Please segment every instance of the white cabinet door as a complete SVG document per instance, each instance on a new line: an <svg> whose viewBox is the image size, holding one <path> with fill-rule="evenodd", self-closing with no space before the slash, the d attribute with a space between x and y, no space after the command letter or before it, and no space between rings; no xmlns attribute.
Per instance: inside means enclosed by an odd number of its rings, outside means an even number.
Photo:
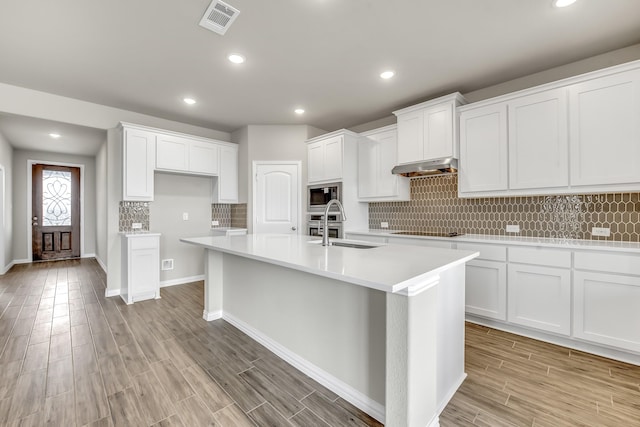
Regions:
<svg viewBox="0 0 640 427"><path fill-rule="evenodd" d="M416 162L423 159L424 122L424 112L421 110L400 114L397 119L398 127L398 144L397 159L399 164Z"/></svg>
<svg viewBox="0 0 640 427"><path fill-rule="evenodd" d="M324 141L324 180L333 180L338 181L342 179L343 174L342 170L343 164L343 136L337 136Z"/></svg>
<svg viewBox="0 0 640 427"><path fill-rule="evenodd" d="M507 304L507 272L506 263L501 262L478 260L471 260L466 265L466 278L465 311L468 313L503 321L507 318L506 308Z"/></svg>
<svg viewBox="0 0 640 427"><path fill-rule="evenodd" d="M432 159L454 157L453 124L453 106L450 102L429 109L424 111L423 124L424 128L423 133L424 137L422 159Z"/></svg>
<svg viewBox="0 0 640 427"><path fill-rule="evenodd" d="M376 171L377 190L376 191L377 196L382 198L400 196L399 191L399 186L401 182L408 181L408 179L391 173L391 171L397 164L397 131L394 130L375 135L374 138L377 142L377 159L378 159Z"/></svg>
<svg viewBox="0 0 640 427"><path fill-rule="evenodd" d="M567 187L569 182L568 167L567 91L563 88L543 92L515 99L509 102L508 110L509 148L509 189L549 188L554 187Z"/></svg>
<svg viewBox="0 0 640 427"><path fill-rule="evenodd" d="M238 147L226 146L219 146L219 175L216 181L214 177L214 203L238 203Z"/></svg>
<svg viewBox="0 0 640 427"><path fill-rule="evenodd" d="M573 335L577 338L636 352L640 352L640 277L578 271L574 271L574 330Z"/></svg>
<svg viewBox="0 0 640 427"><path fill-rule="evenodd" d="M318 141L313 143L308 144L307 148L308 152L308 183L323 181L324 177L324 146L323 141Z"/></svg>
<svg viewBox="0 0 640 427"><path fill-rule="evenodd" d="M122 264L123 268L122 275L123 280L121 294L122 299L128 304L147 299L156 299L160 298L160 274L159 255L160 235L148 235L140 234L138 235L127 235L123 236L122 253Z"/></svg>
<svg viewBox="0 0 640 427"><path fill-rule="evenodd" d="M635 183L640 183L640 70L633 70L571 86L569 103L570 119L571 186Z"/></svg>
<svg viewBox="0 0 640 427"><path fill-rule="evenodd" d="M154 171L155 159L156 137L155 133L134 129L129 129L125 128L123 138L123 200L128 201L152 201L154 196Z"/></svg>
<svg viewBox="0 0 640 427"><path fill-rule="evenodd" d="M157 140L156 168L160 169L183 172L187 172L189 169L189 145L190 141L188 139L175 136L158 134Z"/></svg>
<svg viewBox="0 0 640 427"><path fill-rule="evenodd" d="M219 163L218 159L219 153L219 147L217 144L195 141L189 141L189 172L213 175L217 175L219 171Z"/></svg>
<svg viewBox="0 0 640 427"><path fill-rule="evenodd" d="M570 332L571 312L571 274L570 269L530 265L508 264L508 321L517 324L569 336Z"/></svg>
<svg viewBox="0 0 640 427"><path fill-rule="evenodd" d="M372 198L376 196L378 183L378 171L379 143L371 138L363 137L358 140L358 198Z"/></svg>
<svg viewBox="0 0 640 427"><path fill-rule="evenodd" d="M502 190L507 190L508 186L507 141L507 107L503 104L496 104L465 111L460 115L460 149L459 190L461 194L467 193Z"/></svg>

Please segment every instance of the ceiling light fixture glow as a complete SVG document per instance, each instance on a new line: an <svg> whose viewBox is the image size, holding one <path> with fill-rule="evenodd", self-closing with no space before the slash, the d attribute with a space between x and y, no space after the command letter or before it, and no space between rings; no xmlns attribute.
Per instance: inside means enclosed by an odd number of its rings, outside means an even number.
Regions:
<svg viewBox="0 0 640 427"><path fill-rule="evenodd" d="M48 135L52 138L57 139L61 137L61 135L56 133L51 133Z"/></svg>
<svg viewBox="0 0 640 427"><path fill-rule="evenodd" d="M553 5L556 7L561 8L569 6L575 3L578 0L554 0Z"/></svg>
<svg viewBox="0 0 640 427"><path fill-rule="evenodd" d="M298 108L294 110L295 113L299 115L301 115L305 113L305 110L301 108Z"/></svg>
<svg viewBox="0 0 640 427"><path fill-rule="evenodd" d="M195 104L196 102L196 100L192 98L184 98L183 100L186 104L191 105Z"/></svg>
<svg viewBox="0 0 640 427"><path fill-rule="evenodd" d="M380 74L380 76L381 78L386 80L391 78L395 75L394 71L392 71L388 70L390 71L385 71Z"/></svg>
<svg viewBox="0 0 640 427"><path fill-rule="evenodd" d="M229 61L236 64L241 64L245 62L245 57L239 54L234 54L236 53L228 55L228 59Z"/></svg>

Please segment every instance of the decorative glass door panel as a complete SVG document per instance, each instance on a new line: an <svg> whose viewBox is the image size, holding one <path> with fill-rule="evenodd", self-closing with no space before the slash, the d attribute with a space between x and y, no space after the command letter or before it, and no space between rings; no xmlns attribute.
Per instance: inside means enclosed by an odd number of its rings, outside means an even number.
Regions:
<svg viewBox="0 0 640 427"><path fill-rule="evenodd" d="M79 182L80 172L79 168L35 164L33 168L33 215L32 219L33 235L33 261L75 257L80 257L80 223Z"/></svg>

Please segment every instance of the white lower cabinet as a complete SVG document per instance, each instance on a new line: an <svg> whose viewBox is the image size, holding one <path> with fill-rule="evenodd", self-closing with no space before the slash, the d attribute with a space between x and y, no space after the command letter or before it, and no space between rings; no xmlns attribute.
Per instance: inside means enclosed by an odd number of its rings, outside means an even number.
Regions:
<svg viewBox="0 0 640 427"><path fill-rule="evenodd" d="M485 317L502 321L506 320L506 300L507 282L506 263L500 262L480 260L473 260L467 263L466 270L466 293L465 298L466 312Z"/></svg>
<svg viewBox="0 0 640 427"><path fill-rule="evenodd" d="M574 310L573 319L574 327L573 336L585 340L636 352L640 352L640 276L575 270L574 275ZM622 259L628 256L613 256ZM624 272L623 268L617 272ZM635 266L639 264L636 259Z"/></svg>
<svg viewBox="0 0 640 427"><path fill-rule="evenodd" d="M532 265L508 264L508 313L507 320L512 323L564 335L569 335L571 327L571 274L570 269Z"/></svg>
<svg viewBox="0 0 640 427"><path fill-rule="evenodd" d="M147 299L160 299L160 234L149 233L147 234L124 234L122 237L122 285L120 294L122 299L128 304Z"/></svg>

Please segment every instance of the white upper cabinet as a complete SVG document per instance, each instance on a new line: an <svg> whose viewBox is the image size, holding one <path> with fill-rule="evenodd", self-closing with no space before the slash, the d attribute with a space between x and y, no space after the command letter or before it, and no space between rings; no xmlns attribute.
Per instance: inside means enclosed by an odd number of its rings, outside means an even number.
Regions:
<svg viewBox="0 0 640 427"><path fill-rule="evenodd" d="M456 107L466 102L459 92L393 112L397 116L398 128L398 164L414 163L418 161L452 157L457 158L457 146L455 142L455 131L457 127L455 111Z"/></svg>
<svg viewBox="0 0 640 427"><path fill-rule="evenodd" d="M570 87L570 103L569 107L571 127L570 137L571 159L571 186L583 186L640 183L640 70L636 69L577 84Z"/></svg>
<svg viewBox="0 0 640 427"><path fill-rule="evenodd" d="M567 163L568 156L567 115L567 90L563 88L521 97L508 102L509 170L509 189L522 189L560 187L566 187L569 182Z"/></svg>
<svg viewBox="0 0 640 427"><path fill-rule="evenodd" d="M218 158L221 147L216 144L206 142L192 141L189 147L189 172L215 175L219 173L219 162ZM237 164L237 157L236 155L235 163Z"/></svg>
<svg viewBox="0 0 640 427"><path fill-rule="evenodd" d="M123 192L122 199L125 201L152 201L154 197L154 173L155 159L156 137L154 133L143 130L127 128L123 126Z"/></svg>
<svg viewBox="0 0 640 427"><path fill-rule="evenodd" d="M170 135L163 135L159 134L157 140L156 169L178 172L189 172L197 174L218 175L219 164L218 163L219 147L216 143L195 140L185 137Z"/></svg>
<svg viewBox="0 0 640 427"><path fill-rule="evenodd" d="M217 186L214 181L214 186L213 203L238 203L238 147L231 145L220 146L219 157L219 173Z"/></svg>
<svg viewBox="0 0 640 427"><path fill-rule="evenodd" d="M361 201L410 200L409 187L409 179L391 173L392 168L397 165L397 133L396 126L387 126L387 127L363 133L358 140L358 196Z"/></svg>
<svg viewBox="0 0 640 427"><path fill-rule="evenodd" d="M631 63L502 96L460 108L460 157L459 196L474 197L594 193L640 191L640 61ZM508 152L508 179L503 179L502 155ZM492 110L507 109L503 118L490 114ZM503 137L506 144L504 153L494 150L499 144L502 148ZM491 176L489 165L501 167Z"/></svg>
<svg viewBox="0 0 640 427"><path fill-rule="evenodd" d="M500 103L464 111L460 116L460 142L459 189L460 193L478 192L501 191L507 190L508 186L507 125L507 106Z"/></svg>
<svg viewBox="0 0 640 427"><path fill-rule="evenodd" d="M345 130L341 130L314 138L308 141L308 183L322 183L327 182L342 181L344 177L343 166L345 162L344 156L345 148L345 138L355 138L355 134ZM354 163L351 167L355 168L355 159L351 159Z"/></svg>

